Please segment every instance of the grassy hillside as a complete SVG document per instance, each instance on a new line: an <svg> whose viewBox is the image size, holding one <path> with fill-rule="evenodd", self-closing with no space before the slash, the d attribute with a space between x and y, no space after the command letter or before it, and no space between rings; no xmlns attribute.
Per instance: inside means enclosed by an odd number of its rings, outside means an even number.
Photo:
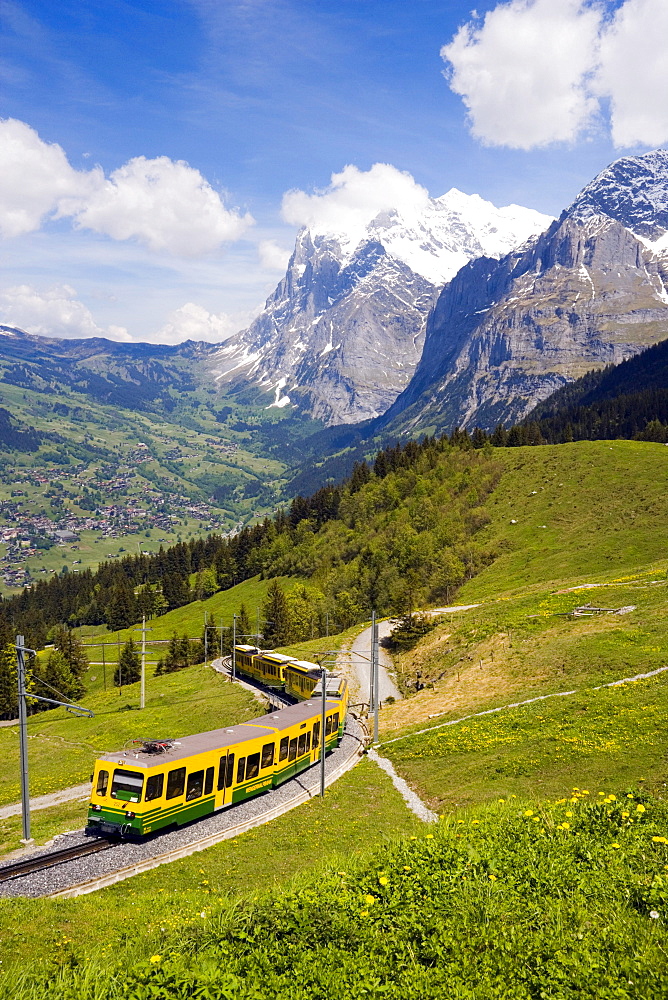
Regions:
<svg viewBox="0 0 668 1000"><path fill-rule="evenodd" d="M582 443L494 450L495 458L505 466L499 482L485 506L491 522L476 535L478 543L495 547L497 558L461 588L457 600L466 604L532 589L546 589L592 581L602 576L624 576L668 558L668 505L664 502L668 480L668 448L659 444L626 441Z"/></svg>
<svg viewBox="0 0 668 1000"><path fill-rule="evenodd" d="M164 645L151 645L151 640L169 640L175 631L180 635L185 634L191 638L199 638L203 633L205 617L218 628L224 627L226 638L232 625L232 617L245 604L252 626L256 627L257 613L265 599L270 581L255 577L201 601L196 601L150 620L146 624L151 630L147 635L147 660L152 666L165 649ZM108 687L122 647L131 637L135 643L141 642L140 623L134 627L112 632L103 627L95 626L83 627L76 630L85 646L85 652L98 669L89 671L86 682L90 691L103 687L103 679L101 671L102 655L101 643L105 643L105 661L110 670L107 676ZM287 578L279 578L284 591L289 592L299 581ZM212 656L217 655L218 650L212 650Z"/></svg>

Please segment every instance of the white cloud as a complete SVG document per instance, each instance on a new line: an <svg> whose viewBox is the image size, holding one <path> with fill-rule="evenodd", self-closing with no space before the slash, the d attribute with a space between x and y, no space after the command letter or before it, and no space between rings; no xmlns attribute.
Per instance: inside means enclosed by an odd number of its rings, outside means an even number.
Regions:
<svg viewBox="0 0 668 1000"><path fill-rule="evenodd" d="M55 213L61 199L75 195L81 196L97 172L81 173L71 167L60 145L43 142L33 129L21 121L11 119L0 122L0 236L13 237L39 229L45 216Z"/></svg>
<svg viewBox="0 0 668 1000"><path fill-rule="evenodd" d="M395 210L406 218L416 219L429 203L429 195L426 189L419 185L409 173L401 171L389 164L376 163L367 171L362 171L353 165L346 165L341 172L332 174L330 187L311 195L299 190L287 191L282 200L282 214L285 221L294 225L307 226L314 232L343 234L353 242L360 237L367 224L381 212Z"/></svg>
<svg viewBox="0 0 668 1000"><path fill-rule="evenodd" d="M0 234L6 237L17 236L40 228L46 218L72 217L75 227L89 229L117 240L135 239L151 249L188 257L210 254L226 242L238 239L253 221L251 216L226 208L221 197L198 171L182 161L173 161L166 157L151 159L136 157L106 177L99 166L88 171L74 171L60 145L45 143L35 131L23 122L11 119L0 121Z"/></svg>
<svg viewBox="0 0 668 1000"><path fill-rule="evenodd" d="M200 256L214 251L224 242L238 239L252 222L251 215L242 216L225 208L219 195L198 171L182 161L175 162L164 156L149 160L144 157L136 157L115 171L85 198L61 201L60 215L73 215L76 227L90 229L118 240L125 240L135 237L153 250L170 252L182 256Z"/></svg>
<svg viewBox="0 0 668 1000"><path fill-rule="evenodd" d="M499 5L485 16L482 22L471 22L461 27L451 43L442 48L441 56L451 64L450 88L462 97L469 112L473 134L488 144L527 149L557 141L572 140L592 119L598 105L587 89L586 80L595 61L601 14L598 8L588 6L579 0L514 0Z"/></svg>
<svg viewBox="0 0 668 1000"><path fill-rule="evenodd" d="M627 0L618 7L610 0L509 0L463 26L440 53L449 66L448 77L451 89L462 97L468 110L472 133L486 144L529 149L555 142L572 141L591 126L601 127L609 113L609 127L616 146L659 145L668 140L668 106L664 98L668 88L668 61L665 54L665 41L668 36L668 4L663 0Z"/></svg>
<svg viewBox="0 0 668 1000"><path fill-rule="evenodd" d="M285 249L277 244L274 240L262 240L258 245L258 254L261 266L270 270L285 271L291 255L291 250Z"/></svg>
<svg viewBox="0 0 668 1000"><path fill-rule="evenodd" d="M147 339L153 342L171 344L177 344L185 340L204 341L215 343L219 343L243 327L243 322L237 322L225 313L216 314L210 313L204 308L192 302L188 302L171 313L165 325Z"/></svg>
<svg viewBox="0 0 668 1000"><path fill-rule="evenodd" d="M58 338L75 338L106 337L115 341L131 341L125 328L113 325L103 328L97 325L90 310L77 298L75 289L68 285L55 285L45 290L39 290L25 284L4 289L0 293L0 316L4 324L17 327L33 334Z"/></svg>
<svg viewBox="0 0 668 1000"><path fill-rule="evenodd" d="M612 23L603 36L601 46L601 69L597 83L601 94L611 98L612 136L616 146L626 147L639 144L657 147L668 140L668 59L666 53L668 34L668 5L665 0L628 0L617 13Z"/></svg>

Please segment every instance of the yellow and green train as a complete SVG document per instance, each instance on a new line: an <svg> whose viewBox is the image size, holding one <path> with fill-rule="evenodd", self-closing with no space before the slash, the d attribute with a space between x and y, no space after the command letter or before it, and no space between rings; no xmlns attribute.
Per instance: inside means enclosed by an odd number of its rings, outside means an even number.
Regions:
<svg viewBox="0 0 668 1000"><path fill-rule="evenodd" d="M297 659L269 650L262 650L252 645L235 645L234 650L235 667L237 673L248 676L277 691L283 691L292 697L300 701L311 697L316 691L320 691L321 668L315 663ZM334 697L341 697L345 680L333 675L328 680L328 692Z"/></svg>
<svg viewBox="0 0 668 1000"><path fill-rule="evenodd" d="M314 687L314 697L245 723L159 744L164 752L154 753L157 744L143 744L142 749L102 755L95 763L88 820L88 832L132 838L144 836L166 827L185 824L223 809L277 786L317 762L321 753L321 697L316 697ZM338 745L344 730L348 699L346 681L332 677L327 686L324 743L326 753Z"/></svg>

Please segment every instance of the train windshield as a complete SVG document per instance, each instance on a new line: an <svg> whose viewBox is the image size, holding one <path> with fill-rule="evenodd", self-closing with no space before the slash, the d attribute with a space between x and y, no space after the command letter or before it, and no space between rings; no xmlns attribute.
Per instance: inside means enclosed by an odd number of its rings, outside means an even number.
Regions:
<svg viewBox="0 0 668 1000"><path fill-rule="evenodd" d="M132 801L139 801L141 797L143 785L144 777L142 773L117 768L114 772L111 794L114 797Z"/></svg>

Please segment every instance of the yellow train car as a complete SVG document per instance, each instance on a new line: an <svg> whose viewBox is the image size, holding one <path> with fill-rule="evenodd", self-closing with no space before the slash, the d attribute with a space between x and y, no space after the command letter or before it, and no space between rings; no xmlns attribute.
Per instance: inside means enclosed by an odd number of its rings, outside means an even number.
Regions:
<svg viewBox="0 0 668 1000"><path fill-rule="evenodd" d="M321 677L321 668L316 664L308 661L293 659L284 667L285 685L285 691L293 697L299 700L309 699Z"/></svg>
<svg viewBox="0 0 668 1000"><path fill-rule="evenodd" d="M292 661L290 657L270 650L263 651L254 646L242 645L236 645L234 655L236 671L256 679L272 689L285 690L285 666Z"/></svg>
<svg viewBox="0 0 668 1000"><path fill-rule="evenodd" d="M278 785L320 760L321 701L316 699L291 706L242 724L170 741L164 753L155 753L146 748L101 756L95 763L88 816L88 831L128 838L141 837L166 827L185 824L223 809ZM347 701L327 697L324 746L327 753L337 745L343 734Z"/></svg>

